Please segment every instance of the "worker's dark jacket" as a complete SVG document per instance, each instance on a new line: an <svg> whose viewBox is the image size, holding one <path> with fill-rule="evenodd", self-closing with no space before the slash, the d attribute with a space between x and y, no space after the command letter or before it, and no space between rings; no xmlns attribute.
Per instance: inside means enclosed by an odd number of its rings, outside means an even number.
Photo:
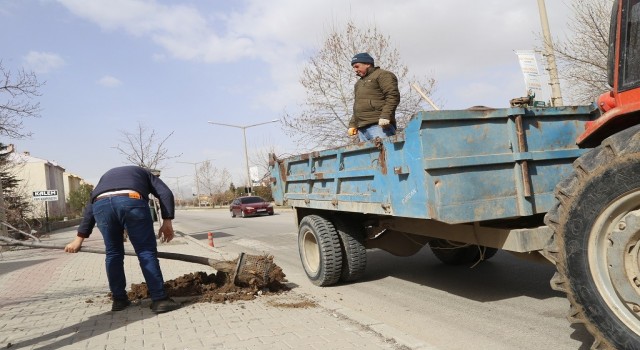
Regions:
<svg viewBox="0 0 640 350"><path fill-rule="evenodd" d="M394 126L396 125L395 116L395 112L400 100L400 96L397 77L391 72L375 67L370 67L366 76L360 78L356 83L354 89L354 98L353 115L349 123L350 128L354 127L361 128L373 124L377 124L380 118L389 119Z"/></svg>
<svg viewBox="0 0 640 350"><path fill-rule="evenodd" d="M78 228L78 236L83 237L89 237L96 223L93 213L93 203L100 194L107 192L121 190L132 190L137 192L141 195L143 200L149 201L149 194L153 194L160 201L161 217L164 219L173 219L175 214L174 197L168 186L156 176L144 168L137 166L124 166L110 169L102 176L94 189L91 193L91 197L85 207L82 220Z"/></svg>

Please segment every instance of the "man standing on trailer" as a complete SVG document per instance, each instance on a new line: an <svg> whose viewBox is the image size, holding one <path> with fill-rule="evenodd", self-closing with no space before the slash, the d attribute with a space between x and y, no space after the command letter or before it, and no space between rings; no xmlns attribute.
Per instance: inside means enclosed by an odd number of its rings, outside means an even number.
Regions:
<svg viewBox="0 0 640 350"><path fill-rule="evenodd" d="M400 95L397 77L391 72L374 66L374 58L365 52L354 55L351 61L353 70L359 78L354 87L354 98L353 115L349 123L348 134L352 136L358 134L360 142L371 140L377 137L385 137L395 135L396 127L395 112L400 102Z"/></svg>

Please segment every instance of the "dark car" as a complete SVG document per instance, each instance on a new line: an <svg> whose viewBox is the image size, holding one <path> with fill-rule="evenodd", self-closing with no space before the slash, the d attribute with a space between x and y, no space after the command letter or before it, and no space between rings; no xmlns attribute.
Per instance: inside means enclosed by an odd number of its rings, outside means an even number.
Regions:
<svg viewBox="0 0 640 350"><path fill-rule="evenodd" d="M265 214L272 215L274 214L274 209L271 203L266 201L262 198L258 196L247 196L243 197L240 197L233 200L230 206L231 217L235 217L238 215L242 217Z"/></svg>

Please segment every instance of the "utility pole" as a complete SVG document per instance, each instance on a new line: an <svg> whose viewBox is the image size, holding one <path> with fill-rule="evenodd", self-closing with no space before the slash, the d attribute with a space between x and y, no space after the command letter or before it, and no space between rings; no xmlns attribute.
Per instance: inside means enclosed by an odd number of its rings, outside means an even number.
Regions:
<svg viewBox="0 0 640 350"><path fill-rule="evenodd" d="M544 39L544 52L543 54L546 58L548 67L551 89L551 106L563 106L563 102L561 94L560 85L554 51L548 21L545 3L544 0L538 0L538 4L540 16Z"/></svg>

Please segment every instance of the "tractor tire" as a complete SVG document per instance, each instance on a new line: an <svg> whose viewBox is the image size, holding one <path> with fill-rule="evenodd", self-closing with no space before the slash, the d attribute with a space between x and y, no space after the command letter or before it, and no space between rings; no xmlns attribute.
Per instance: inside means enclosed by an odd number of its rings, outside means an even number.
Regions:
<svg viewBox="0 0 640 350"><path fill-rule="evenodd" d="M573 164L574 172L555 188L556 205L545 215L545 223L555 231L552 242L545 250L556 262L557 271L551 282L552 288L566 293L570 302L569 321L573 323L582 323L595 338L592 349L640 349L640 209L640 126L635 126L605 139L601 145L578 158Z"/></svg>
<svg viewBox="0 0 640 350"><path fill-rule="evenodd" d="M329 286L338 282L341 276L342 266L342 254L339 235L331 222L317 215L308 215L302 219L299 226L298 241L299 252L302 264L306 274L313 284L320 286Z"/></svg>
<svg viewBox="0 0 640 350"><path fill-rule="evenodd" d="M449 265L461 265L474 263L483 260L487 260L494 256L497 253L498 249L475 245L467 245L442 239L434 239L429 242L429 245L432 252L442 263Z"/></svg>
<svg viewBox="0 0 640 350"><path fill-rule="evenodd" d="M336 220L334 223L340 238L342 257L342 269L340 279L340 281L347 282L352 282L361 278L364 274L366 266L367 260L366 250L364 242L365 235L363 230L356 225L350 225L346 224L341 220Z"/></svg>

